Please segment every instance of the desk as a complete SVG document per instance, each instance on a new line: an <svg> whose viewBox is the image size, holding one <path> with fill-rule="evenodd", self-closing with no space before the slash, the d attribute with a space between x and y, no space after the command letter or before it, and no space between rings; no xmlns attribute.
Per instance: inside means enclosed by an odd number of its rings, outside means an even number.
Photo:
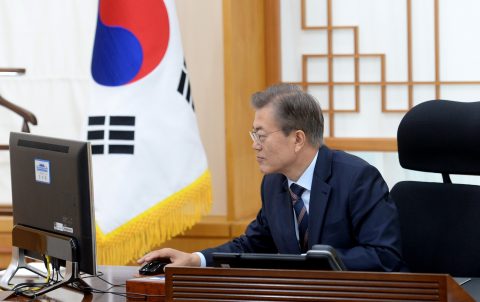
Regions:
<svg viewBox="0 0 480 302"><path fill-rule="evenodd" d="M390 273L380 272L356 272L352 271L340 272L305 270L241 269L233 268L203 268L167 267L165 287L166 293L166 301L223 301L310 301L360 301L364 302L406 301L469 302L477 301L480 297L474 294L480 292L480 279L476 278L466 282L464 289L447 274Z"/></svg>
<svg viewBox="0 0 480 302"><path fill-rule="evenodd" d="M470 294L476 301L480 301L480 278L472 278L471 280L467 282L462 285L462 288L464 288L466 292Z"/></svg>
<svg viewBox="0 0 480 302"><path fill-rule="evenodd" d="M64 301L73 302L80 301L85 302L89 301L100 302L107 302L126 301L125 297L122 297L110 294L99 294L85 295L81 292L65 288L61 288L48 293L40 299L34 300L32 301ZM138 271L138 266L99 266L98 271L105 273L102 277L108 281L115 284L124 284L125 280L133 278ZM480 302L480 278L473 278L461 286L476 300ZM110 286L97 278L90 278L85 280L94 288L102 289L106 289ZM22 297L13 297L7 300L10 301L29 301L29 299ZM125 292L125 287L112 288L111 291L120 292Z"/></svg>

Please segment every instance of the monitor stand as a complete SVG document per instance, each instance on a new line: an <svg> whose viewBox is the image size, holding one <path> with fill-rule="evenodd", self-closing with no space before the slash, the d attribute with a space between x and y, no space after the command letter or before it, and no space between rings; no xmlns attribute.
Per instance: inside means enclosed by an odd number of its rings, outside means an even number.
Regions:
<svg viewBox="0 0 480 302"><path fill-rule="evenodd" d="M45 287L37 291L22 292L23 295L30 297L36 297L62 286L67 285L73 282L79 282L83 285L88 287L88 284L79 278L79 266L78 262L74 261L76 253L76 245L73 239L69 237L43 231L23 226L15 225L12 231L12 241L13 245L11 262L0 280L0 287L7 290L12 290L14 286L10 282L20 268L26 269L42 277L47 277L45 273L34 267L26 262L26 251L32 251L44 255L48 255L60 259L65 260L66 264L65 275L62 280Z"/></svg>

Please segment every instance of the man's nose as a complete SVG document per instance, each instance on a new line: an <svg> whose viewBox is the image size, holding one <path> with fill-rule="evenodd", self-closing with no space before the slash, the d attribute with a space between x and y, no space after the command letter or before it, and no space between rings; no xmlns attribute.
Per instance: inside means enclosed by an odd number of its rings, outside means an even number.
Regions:
<svg viewBox="0 0 480 302"><path fill-rule="evenodd" d="M263 146L255 141L253 141L252 146L253 149L256 150L260 150L262 147Z"/></svg>

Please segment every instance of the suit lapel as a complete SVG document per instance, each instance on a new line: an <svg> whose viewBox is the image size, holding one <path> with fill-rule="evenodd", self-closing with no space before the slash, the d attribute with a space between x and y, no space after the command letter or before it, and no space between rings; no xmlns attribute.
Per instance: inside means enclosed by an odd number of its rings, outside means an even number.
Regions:
<svg viewBox="0 0 480 302"><path fill-rule="evenodd" d="M309 240L308 244L310 249L313 245L321 242L320 240L322 233L325 216L328 205L331 188L326 182L331 174L331 170L333 154L327 146L322 146L319 151L313 177L310 199L309 212L309 224L308 228L309 236Z"/></svg>

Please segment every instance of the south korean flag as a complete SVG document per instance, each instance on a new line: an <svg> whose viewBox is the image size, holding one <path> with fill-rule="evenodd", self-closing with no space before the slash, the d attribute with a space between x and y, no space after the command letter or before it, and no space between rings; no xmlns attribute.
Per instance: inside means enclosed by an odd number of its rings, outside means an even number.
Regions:
<svg viewBox="0 0 480 302"><path fill-rule="evenodd" d="M210 210L211 202L211 182L205 154L199 135L193 103L190 83L184 59L178 23L173 0L145 0L140 3L136 0L100 0L91 72L92 76L92 90L86 134L92 145L95 210L97 229L97 252L99 262L103 264L124 264L138 257L191 226Z"/></svg>

